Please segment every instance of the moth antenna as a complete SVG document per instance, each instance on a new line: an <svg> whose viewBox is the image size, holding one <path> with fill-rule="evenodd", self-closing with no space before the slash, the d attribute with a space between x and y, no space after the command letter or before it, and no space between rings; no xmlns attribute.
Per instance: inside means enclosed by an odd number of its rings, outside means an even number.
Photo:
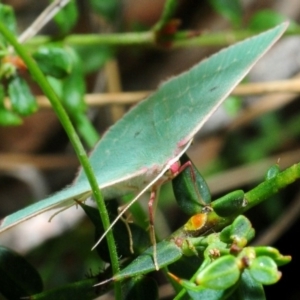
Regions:
<svg viewBox="0 0 300 300"><path fill-rule="evenodd" d="M49 222L51 222L53 218L62 212L68 209L74 205L72 204L69 205L64 207L52 214L48 221Z"/></svg>
<svg viewBox="0 0 300 300"><path fill-rule="evenodd" d="M94 285L94 287L98 286L103 285L110 282L114 280L113 276L112 278L107 279L101 282Z"/></svg>

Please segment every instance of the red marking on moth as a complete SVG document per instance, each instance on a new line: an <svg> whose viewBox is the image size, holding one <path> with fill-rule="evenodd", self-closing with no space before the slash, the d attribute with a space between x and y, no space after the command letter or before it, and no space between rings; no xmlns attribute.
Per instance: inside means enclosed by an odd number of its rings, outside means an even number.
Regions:
<svg viewBox="0 0 300 300"><path fill-rule="evenodd" d="M187 138L187 137L183 139L177 143L177 147L180 148L181 148L187 144L190 140L190 138Z"/></svg>
<svg viewBox="0 0 300 300"><path fill-rule="evenodd" d="M170 170L172 174L173 175L177 175L179 173L181 166L180 162L178 161L177 161L170 166Z"/></svg>

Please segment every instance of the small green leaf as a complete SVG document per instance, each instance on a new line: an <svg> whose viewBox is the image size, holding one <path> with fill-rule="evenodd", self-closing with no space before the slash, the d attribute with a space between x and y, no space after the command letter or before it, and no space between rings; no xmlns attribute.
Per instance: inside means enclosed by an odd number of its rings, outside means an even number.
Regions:
<svg viewBox="0 0 300 300"><path fill-rule="evenodd" d="M35 98L32 94L25 80L19 77L15 77L9 82L8 87L8 95L9 95L12 107L15 112L23 116L27 116L37 111L38 107Z"/></svg>
<svg viewBox="0 0 300 300"><path fill-rule="evenodd" d="M245 269L242 274L241 277L237 292L239 296L238 300L239 299L244 300L266 300L264 290L262 284L261 284L255 280L253 278L250 274L249 270Z"/></svg>
<svg viewBox="0 0 300 300"><path fill-rule="evenodd" d="M258 247L254 247L255 252L257 257L260 256L267 256L271 258L277 265L277 266L281 266L286 264L290 262L291 260L291 256L285 256L281 254L280 253L277 249L272 247L266 246L262 246Z"/></svg>
<svg viewBox="0 0 300 300"><path fill-rule="evenodd" d="M281 23L287 19L286 16L280 14L280 13L270 10L260 10L260 11L253 15L248 25L249 29L256 31L262 31L268 29ZM290 22L288 30L292 30L299 29L299 25L293 21L292 20L288 21Z"/></svg>
<svg viewBox="0 0 300 300"><path fill-rule="evenodd" d="M86 105L84 101L85 89L85 82L82 70L82 65L80 59L77 54L74 50L70 48L69 51L69 55L72 61L73 68L71 74L64 79L63 81L62 100L64 105L67 110L72 116L74 118L78 114L84 113L86 109Z"/></svg>
<svg viewBox="0 0 300 300"><path fill-rule="evenodd" d="M273 178L279 174L280 173L280 169L278 164L274 164L276 165L271 166L268 170L265 177L265 180L268 180Z"/></svg>
<svg viewBox="0 0 300 300"><path fill-rule="evenodd" d="M230 294L235 290L235 286L224 290L209 289L209 288L197 285L192 281L196 278L198 273L199 273L209 265L211 264L211 258L210 258L203 261L199 269L195 275L189 280L181 279L169 272L170 280L172 280L172 285L177 284L185 289L191 298L192 299L207 300L216 300L227 299ZM189 299L181 296L185 295L184 294L182 289L181 292L174 299L178 300L181 299ZM179 273L182 273L187 268L183 265ZM192 268L198 267L201 264L196 262L196 265L193 265ZM172 269L174 264L173 264L168 267L169 270ZM183 277L191 277L191 275ZM178 262L174 263L177 264Z"/></svg>
<svg viewBox="0 0 300 300"><path fill-rule="evenodd" d="M23 257L16 253L4 247L0 247L0 291L7 299L12 300L19 299L22 297L29 296L33 294L41 292L43 288L43 284L41 279L38 273Z"/></svg>
<svg viewBox="0 0 300 300"><path fill-rule="evenodd" d="M212 202L212 207L213 209L219 216L226 217L236 214L246 205L246 202L244 198L244 192L241 190L236 190Z"/></svg>
<svg viewBox="0 0 300 300"><path fill-rule="evenodd" d="M99 136L96 130L93 126L89 119L86 115L86 105L84 97L85 95L85 80L84 78L82 62L76 51L72 48L68 48L68 53L70 58L72 62L72 70L71 74L63 79L61 87L58 86L61 93L61 99L64 106L70 115L78 131L83 138L86 143L90 148L95 146L96 142L99 140Z"/></svg>
<svg viewBox="0 0 300 300"><path fill-rule="evenodd" d="M255 235L255 231L252 226L251 222L244 216L241 215L236 218L232 224L231 229L231 238L234 243L240 247L244 247L250 240L252 240Z"/></svg>
<svg viewBox="0 0 300 300"><path fill-rule="evenodd" d="M126 279L133 276L145 274L155 270L155 267L153 259L153 247L150 247L141 255L135 259L135 260L113 277L113 280L118 281ZM160 268L162 268L178 260L182 255L181 249L176 245L172 242L168 241L163 241L156 244L157 252L157 261Z"/></svg>
<svg viewBox="0 0 300 300"><path fill-rule="evenodd" d="M222 289L226 289L230 287L235 284L239 280L240 272L237 261L235 257L231 255L226 255L219 258L214 261L207 267L203 271L199 273L196 279L196 283L206 288L219 290Z"/></svg>
<svg viewBox="0 0 300 300"><path fill-rule="evenodd" d="M79 133L82 137L85 143L90 149L94 147L99 140L100 136L97 130L93 125L91 121L88 116L84 113L80 113L82 114L77 114L75 118L76 123L76 127Z"/></svg>
<svg viewBox="0 0 300 300"><path fill-rule="evenodd" d="M62 34L67 34L73 28L77 21L78 17L78 12L77 5L75 0L71 0L66 6L55 15L54 20L60 29Z"/></svg>
<svg viewBox="0 0 300 300"><path fill-rule="evenodd" d="M210 0L210 2L214 9L220 14L231 22L236 27L241 25L242 17L242 13L243 13L241 4L240 0Z"/></svg>
<svg viewBox="0 0 300 300"><path fill-rule="evenodd" d="M84 63L82 66L82 70L84 74L94 72L98 70L103 67L106 62L114 56L114 51L112 48L105 46L100 46L96 47L93 45L81 45L77 44L79 45L74 45L74 48L80 58Z"/></svg>
<svg viewBox="0 0 300 300"><path fill-rule="evenodd" d="M207 289L209 288L199 287L195 288L197 289L192 289L187 286L182 285L186 288L186 289L189 296L194 300L217 300L226 299L226 297L225 297L227 294L225 290Z"/></svg>
<svg viewBox="0 0 300 300"><path fill-rule="evenodd" d="M10 59L15 57L7 55L6 55L1 59L0 66L0 79L9 79L17 74L17 66L14 61L13 61Z"/></svg>
<svg viewBox="0 0 300 300"><path fill-rule="evenodd" d="M52 76L56 78L63 78L69 74L70 74L72 67L72 62L70 58L70 54L67 51L60 47L51 45L49 46L43 46L39 47L37 51L33 53L33 57L36 61L43 72L47 75Z"/></svg>
<svg viewBox="0 0 300 300"><path fill-rule="evenodd" d="M189 257L197 256L204 251L207 246L207 239L203 236L199 236L194 238L192 237L181 239L183 238L179 238L180 243L178 243L181 249L184 256ZM190 232L186 231L186 227L183 228L184 232L192 236L194 232ZM178 271L174 272L174 273L178 274ZM181 274L181 277L189 277L187 276L182 276Z"/></svg>
<svg viewBox="0 0 300 300"><path fill-rule="evenodd" d="M220 233L220 239L222 242L227 243L227 244L232 242L231 237L231 235L232 225L229 225L222 229L222 231Z"/></svg>
<svg viewBox="0 0 300 300"><path fill-rule="evenodd" d="M163 11L161 16L158 22L154 25L153 29L154 31L158 31L163 30L163 29L167 23L169 23L173 17L175 13L178 6L178 1L176 0L166 0L165 3Z"/></svg>
<svg viewBox="0 0 300 300"><path fill-rule="evenodd" d="M240 112L242 104L241 98L236 96L229 96L224 102L223 106L225 110L229 116L234 117Z"/></svg>
<svg viewBox="0 0 300 300"><path fill-rule="evenodd" d="M260 256L255 259L254 259L249 268L250 273L253 278L258 282L265 285L268 285L276 283L281 277L281 273L277 271L277 266L273 259L267 256Z"/></svg>
<svg viewBox="0 0 300 300"><path fill-rule="evenodd" d="M0 108L0 126L17 126L22 124L22 120L18 115L11 111L7 110L4 108Z"/></svg>
<svg viewBox="0 0 300 300"><path fill-rule="evenodd" d="M51 76L47 76L47 79L49 83L59 98L61 98L63 93L63 84L62 80L56 78Z"/></svg>
<svg viewBox="0 0 300 300"><path fill-rule="evenodd" d="M179 206L186 214L190 215L194 215L203 211L203 207L210 204L211 200L211 196L209 188L205 180L194 165L193 165L188 156L185 153L180 159L181 166L182 165L188 162L191 162L191 167L186 168L172 180L173 191L177 202Z"/></svg>

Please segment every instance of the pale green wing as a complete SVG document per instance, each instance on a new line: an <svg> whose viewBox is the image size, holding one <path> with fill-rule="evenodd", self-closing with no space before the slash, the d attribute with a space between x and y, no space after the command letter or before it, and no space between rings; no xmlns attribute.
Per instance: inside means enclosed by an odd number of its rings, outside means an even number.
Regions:
<svg viewBox="0 0 300 300"><path fill-rule="evenodd" d="M287 28L287 23L283 23L277 27L225 49L198 64L190 70L162 84L157 91L130 111L107 132L95 148L90 158L91 163L104 196L108 197L118 194L125 193L133 188L139 188L155 178L166 166L170 160L179 155L183 148L235 87L243 78L260 57L274 44ZM83 199L92 194L87 178L81 170L74 184L62 191L46 199L36 203L4 218L0 226L0 231L4 231L10 227L41 213L56 207L71 205L73 199Z"/></svg>

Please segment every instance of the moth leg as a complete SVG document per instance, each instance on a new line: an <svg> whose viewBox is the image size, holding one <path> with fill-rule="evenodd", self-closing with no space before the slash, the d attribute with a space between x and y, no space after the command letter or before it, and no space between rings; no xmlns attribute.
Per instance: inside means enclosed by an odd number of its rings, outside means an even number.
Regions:
<svg viewBox="0 0 300 300"><path fill-rule="evenodd" d="M183 170L188 167L191 166L191 162L188 162L182 165L181 166L179 160L171 165L169 169L166 173L165 179L164 177L159 180L152 186L151 191L150 198L148 202L149 222L149 233L151 242L153 246L153 259L156 271L157 270L159 270L159 264L158 266L157 256L156 237L154 223L155 212L157 201L157 197L160 186L165 183L171 180L176 176Z"/></svg>
<svg viewBox="0 0 300 300"><path fill-rule="evenodd" d="M150 198L148 203L149 219L149 229L150 239L153 246L153 259L156 270L159 270L159 267L157 259L157 254L156 239L154 223L155 209L156 204L157 192L160 186L166 182L170 181L187 168L189 168L194 187L199 199L199 202L205 206L208 206L203 201L198 189L196 185L196 176L191 161L188 161L181 165L179 161L172 164L167 172L166 171L165 177L158 181L152 186L151 191Z"/></svg>
<svg viewBox="0 0 300 300"><path fill-rule="evenodd" d="M125 217L121 216L121 218L120 218L123 222L126 227L127 233L128 231L129 247L130 253L134 254L133 243L133 239L132 232L130 228L129 223L132 223L131 217L130 213L127 213ZM118 209L118 213L122 215L122 212L124 208L124 206L120 206Z"/></svg>
<svg viewBox="0 0 300 300"><path fill-rule="evenodd" d="M149 233L151 242L153 246L153 260L155 267L156 270L159 270L159 267L157 259L157 255L156 238L154 223L154 216L157 200L156 202L158 186L154 185L151 190L150 198L148 203L149 219Z"/></svg>

